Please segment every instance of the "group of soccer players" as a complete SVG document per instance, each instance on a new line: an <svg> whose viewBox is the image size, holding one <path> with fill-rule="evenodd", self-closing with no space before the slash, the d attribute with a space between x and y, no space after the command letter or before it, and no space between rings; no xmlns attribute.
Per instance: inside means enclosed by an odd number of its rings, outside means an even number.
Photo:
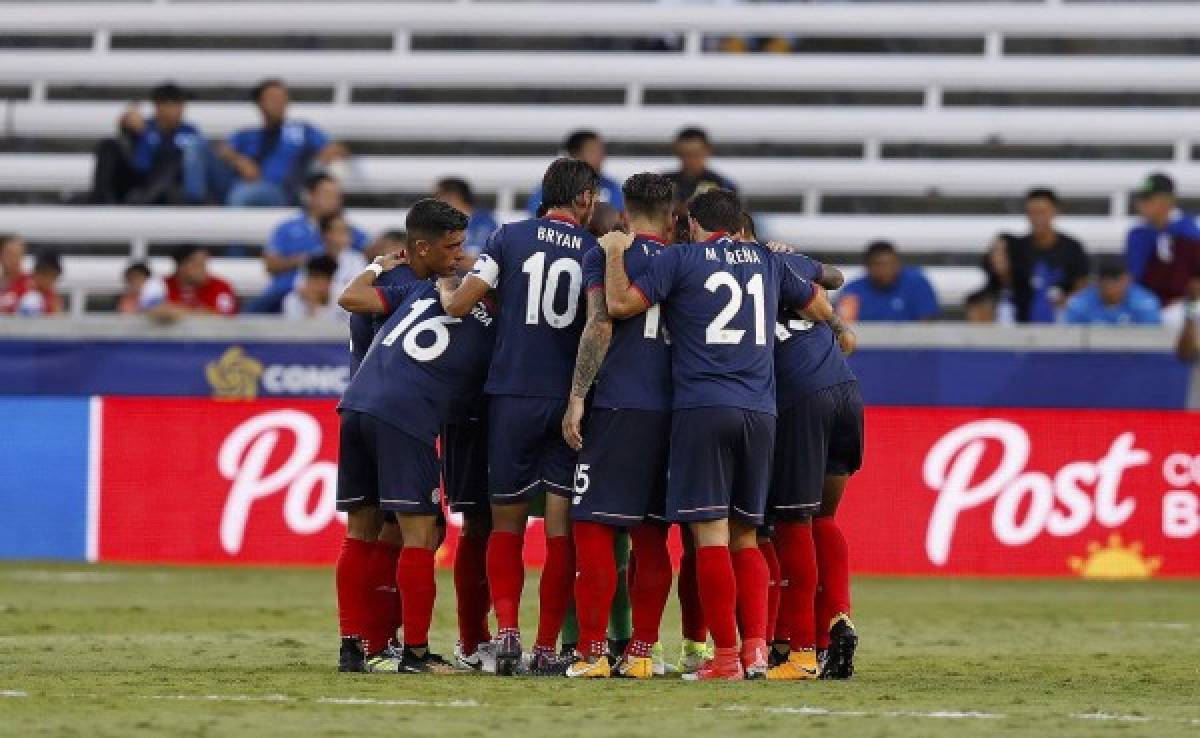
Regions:
<svg viewBox="0 0 1200 738"><path fill-rule="evenodd" d="M637 173L623 185L626 229L596 235L588 229L597 205L597 175L587 162L563 158L551 163L542 182L544 216L501 226L462 279L465 214L437 200L422 200L409 209L404 253L382 255L348 286L338 302L353 314L351 347L358 365L341 403L338 501L349 527L336 568L342 671L437 672L466 668L514 674L649 678L664 671L657 658L660 625L674 577L667 544L670 525L680 524L685 547L679 578L684 643L680 666L686 679L803 679L850 677L857 638L851 619L846 547L834 515L849 476L862 464L863 403L844 356L854 349L854 336L835 316L824 289L841 286L841 273L782 246L760 244L734 193L717 189L694 196L687 206L685 239L678 239L674 184L659 173ZM454 666L428 648L428 634L435 598L434 556L445 528L439 491L444 488L449 507L465 519L454 566L459 636ZM540 577L538 630L531 653L523 654L519 617L525 529L531 513L544 517L546 561ZM605 634L619 577L626 577L632 608L632 637L614 647ZM573 602L579 640L560 655L557 642ZM621 531L633 540L628 572L620 573L613 550Z"/></svg>

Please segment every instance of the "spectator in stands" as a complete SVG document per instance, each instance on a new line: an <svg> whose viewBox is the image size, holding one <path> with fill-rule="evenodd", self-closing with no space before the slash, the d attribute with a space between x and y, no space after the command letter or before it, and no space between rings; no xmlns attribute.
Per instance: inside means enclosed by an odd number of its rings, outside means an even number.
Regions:
<svg viewBox="0 0 1200 738"><path fill-rule="evenodd" d="M26 290L20 296L15 310L16 314L29 317L61 314L63 309L61 298L56 289L56 285L63 271L60 259L56 252L48 251L37 254L35 261L34 268Z"/></svg>
<svg viewBox="0 0 1200 738"><path fill-rule="evenodd" d="M599 201L606 202L623 211L624 207L620 183L603 173L603 167L606 157L606 148L605 143L598 133L590 130L579 130L571 133L564 142L565 156L585 161L599 174L598 193ZM528 212L536 217L542 200L542 190L540 182L531 195L527 205Z"/></svg>
<svg viewBox="0 0 1200 738"><path fill-rule="evenodd" d="M1064 321L1073 324L1106 324L1111 325L1134 324L1161 324L1160 301L1149 289L1133 283L1131 276L1123 264L1116 262L1105 262L1098 269L1096 284L1086 287L1070 299L1064 312Z"/></svg>
<svg viewBox="0 0 1200 738"><path fill-rule="evenodd" d="M141 312L141 296L146 283L152 277L152 273L145 261L136 261L125 268L123 275L123 281L125 285L125 289L117 301L117 312L121 314L136 314Z"/></svg>
<svg viewBox="0 0 1200 738"><path fill-rule="evenodd" d="M338 268L337 262L329 256L323 255L314 258L308 262L303 274L298 280L294 288L284 299L282 313L286 319L344 319L348 314L337 305L334 295L341 294L333 289L334 276Z"/></svg>
<svg viewBox="0 0 1200 738"><path fill-rule="evenodd" d="M865 255L866 275L845 285L837 302L838 313L845 321L889 321L894 322L932 320L939 315L939 306L932 286L920 269L904 266L893 244L887 241L876 241L868 245Z"/></svg>
<svg viewBox="0 0 1200 738"><path fill-rule="evenodd" d="M347 285L368 266L362 251L353 248L355 235L343 213L337 212L320 218L319 227L324 251L322 255L333 260L336 266L332 288L335 295L340 295Z"/></svg>
<svg viewBox="0 0 1200 738"><path fill-rule="evenodd" d="M1015 308L1017 321L1024 323L1052 323L1070 296L1087 285L1090 267L1089 260L1081 244L1075 239L1056 230L1055 221L1058 210L1058 199L1055 191L1045 188L1034 188L1025 197L1025 209L1031 232L1021 237L1003 234L994 241L983 266L988 275L988 288L997 293L1008 293Z"/></svg>
<svg viewBox="0 0 1200 738"><path fill-rule="evenodd" d="M342 195L336 180L328 174L318 173L309 176L304 183L304 207L301 212L279 224L274 230L265 246L263 255L265 267L271 278L266 291L246 308L248 312L265 313L276 313L280 311L284 296L290 292L301 269L309 259L326 252L320 229L320 219L342 211ZM351 248L360 252L367 246L368 235L358 228L351 227Z"/></svg>
<svg viewBox="0 0 1200 738"><path fill-rule="evenodd" d="M979 323L994 324L998 322L998 308L999 300L993 291L983 288L972 293L967 296L964 303L966 321L972 323Z"/></svg>
<svg viewBox="0 0 1200 738"><path fill-rule="evenodd" d="M209 253L205 248L194 245L182 245L175 250L172 255L176 265L175 273L165 279L153 279L148 281L142 290L141 305L142 311L153 318L168 322L190 315L210 315L231 316L237 313L237 298L229 283L210 274L208 270Z"/></svg>
<svg viewBox="0 0 1200 738"><path fill-rule="evenodd" d="M349 152L343 145L330 140L326 133L311 124L286 118L289 99L287 86L280 79L268 79L259 83L252 93L263 120L262 126L238 130L217 151L218 155L234 172L237 180L229 187L225 202L232 206L282 206L300 201L302 185L315 166L325 167L336 161L348 158Z"/></svg>
<svg viewBox="0 0 1200 738"><path fill-rule="evenodd" d="M676 194L679 204L684 204L697 194L713 188L727 189L736 192L738 188L732 181L707 167L713 151L711 143L707 133L704 129L696 127L688 127L681 130L676 136L674 144L674 152L679 161L680 168L665 175L676 184Z"/></svg>
<svg viewBox="0 0 1200 738"><path fill-rule="evenodd" d="M24 262L26 247L24 240L15 234L0 234L0 315L12 313L15 309L20 296L29 289L30 277L24 273Z"/></svg>
<svg viewBox="0 0 1200 738"><path fill-rule="evenodd" d="M1175 184L1171 178L1161 173L1153 173L1146 178L1135 193L1136 208L1143 221L1132 228L1127 235L1125 256L1128 269L1136 282L1152 291L1159 299L1163 306L1177 313L1179 308L1171 307L1189 294L1193 282L1200 278L1200 230L1194 218L1177 208Z"/></svg>
<svg viewBox="0 0 1200 738"><path fill-rule="evenodd" d="M205 203L209 192L206 176L205 156L210 156L206 142L196 126L184 120L186 92L169 81L152 89L150 96L155 116L145 120L137 103L131 104L118 119L118 136L100 142L97 148L91 202L102 204L131 204L135 205Z"/></svg>
<svg viewBox="0 0 1200 738"><path fill-rule="evenodd" d="M488 239L499 225L491 212L477 207L473 191L468 183L463 179L455 177L442 178L437 184L434 196L469 216L464 247L468 263L464 266L469 268L486 243Z"/></svg>

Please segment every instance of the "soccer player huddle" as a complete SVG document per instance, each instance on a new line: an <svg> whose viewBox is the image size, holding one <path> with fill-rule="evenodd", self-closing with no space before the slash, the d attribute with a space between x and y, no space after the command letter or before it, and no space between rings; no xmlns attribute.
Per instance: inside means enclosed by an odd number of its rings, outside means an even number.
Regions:
<svg viewBox="0 0 1200 738"><path fill-rule="evenodd" d="M846 545L834 516L849 477L862 463L864 405L845 357L856 338L835 316L825 290L841 286L842 274L781 244L760 244L734 193L714 188L690 199L685 216L676 215L674 184L659 173L636 173L622 186L627 231L595 228L598 177L586 162L564 158L549 165L542 182L544 216L500 226L463 278L466 215L435 199L420 200L409 210L404 253L382 255L348 286L338 302L353 314L351 348L358 366L340 405L339 509L348 513L348 531L336 568L342 671L421 673L473 669L504 675L649 678L667 672L658 634L674 576L668 545L669 526L679 524L684 545L678 588L684 639L678 668L688 680L849 678L857 642L850 607ZM464 517L454 566L459 638L453 664L430 650L428 640L436 590L434 562L445 528L440 492L444 488L449 509ZM531 653L524 654L518 613L525 578L523 551L528 518L544 518L546 560L540 577L538 631ZM633 624L628 638L605 637L619 585L627 586ZM578 637L557 647L573 602ZM626 573L616 564L625 535L633 544Z"/></svg>

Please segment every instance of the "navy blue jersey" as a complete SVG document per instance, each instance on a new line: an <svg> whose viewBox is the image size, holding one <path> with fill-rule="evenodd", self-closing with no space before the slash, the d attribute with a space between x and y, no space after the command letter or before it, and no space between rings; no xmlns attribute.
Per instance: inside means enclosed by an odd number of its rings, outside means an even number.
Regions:
<svg viewBox="0 0 1200 738"><path fill-rule="evenodd" d="M815 391L853 380L854 376L843 355L831 328L825 322L817 323L797 317L787 310L781 310L776 328L775 360L777 387L777 403L780 409L786 408ZM821 263L801 254L781 256L797 274L813 282L819 282L824 275Z"/></svg>
<svg viewBox="0 0 1200 738"><path fill-rule="evenodd" d="M583 227L567 219L546 217L506 224L495 231L475 263L471 275L482 279L498 291L500 307L496 345L485 388L487 394L563 398L568 395L578 343L586 318L585 296L583 290L582 259L587 250L597 247L597 240Z"/></svg>
<svg viewBox="0 0 1200 738"><path fill-rule="evenodd" d="M495 315L484 302L478 303L464 318L451 318L444 313L435 284L432 280L416 280L400 286L378 288L390 313L342 398L339 409L351 409L374 416L432 445L449 415L454 399L476 388L486 372L495 332Z"/></svg>
<svg viewBox="0 0 1200 738"><path fill-rule="evenodd" d="M351 375L357 372L376 334L387 319L387 315L375 313L369 314L351 313L349 318L351 365ZM373 284L377 287L385 287L400 286L419 279L408 265L400 265L379 275Z"/></svg>
<svg viewBox="0 0 1200 738"><path fill-rule="evenodd" d="M661 325L660 306L656 304L644 313L626 320L613 321L612 338L606 355L597 375L597 383L593 404L602 408L670 411L672 400L670 351L665 332ZM647 271L653 259L668 246L660 239L638 235L625 254L625 266L631 279L635 279ZM583 265L585 282L588 290L604 289L605 255L602 249L594 249L585 255Z"/></svg>
<svg viewBox="0 0 1200 738"><path fill-rule="evenodd" d="M760 243L740 243L720 234L707 241L668 248L652 260L649 270L632 283L641 292L647 306L664 302L666 328L671 338L674 410L702 407L728 407L775 414L774 328L781 305L806 307L816 294L814 286Z"/></svg>

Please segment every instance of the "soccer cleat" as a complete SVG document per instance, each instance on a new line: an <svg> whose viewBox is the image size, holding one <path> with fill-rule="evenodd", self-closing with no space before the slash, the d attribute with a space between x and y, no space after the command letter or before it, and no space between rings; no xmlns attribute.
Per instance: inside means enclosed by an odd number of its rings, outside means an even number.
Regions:
<svg viewBox="0 0 1200 738"><path fill-rule="evenodd" d="M614 662L625 653L629 645L631 639L627 638L623 639L618 639L608 638L606 641L610 662Z"/></svg>
<svg viewBox="0 0 1200 738"><path fill-rule="evenodd" d="M651 654L653 673L656 676L664 676L667 672L668 667L665 660L665 650L660 640L654 644Z"/></svg>
<svg viewBox="0 0 1200 738"><path fill-rule="evenodd" d="M704 661L700 668L694 672L684 674L682 678L688 681L729 680L744 680L745 672L740 658L736 649L729 649L717 649L713 657Z"/></svg>
<svg viewBox="0 0 1200 738"><path fill-rule="evenodd" d="M342 637L339 655L338 671L344 673L360 673L366 671L366 658L361 639L352 636Z"/></svg>
<svg viewBox="0 0 1200 738"><path fill-rule="evenodd" d="M399 673L416 674L445 674L452 673L455 669L445 658L426 649L416 649L405 646L397 663Z"/></svg>
<svg viewBox="0 0 1200 738"><path fill-rule="evenodd" d="M764 639L752 639L743 643L742 651L740 656L746 679L765 679L769 668L768 655L768 648Z"/></svg>
<svg viewBox="0 0 1200 738"><path fill-rule="evenodd" d="M388 653L382 651L378 654L367 658L365 664L364 671L370 673L399 673L402 671L400 659Z"/></svg>
<svg viewBox="0 0 1200 738"><path fill-rule="evenodd" d="M700 669L706 660L712 657L706 643L702 643L684 639L681 646L680 656L675 670L685 675L693 673Z"/></svg>
<svg viewBox="0 0 1200 738"><path fill-rule="evenodd" d="M508 631L501 636L496 655L496 674L500 676L515 676L521 668L521 643L519 631Z"/></svg>
<svg viewBox="0 0 1200 738"><path fill-rule="evenodd" d="M847 613L840 613L832 619L829 631L830 640L820 677L824 679L848 679L854 674L854 657L858 643L858 638L855 627Z"/></svg>
<svg viewBox="0 0 1200 738"><path fill-rule="evenodd" d="M567 662L559 658L553 650L540 650L535 648L527 668L527 673L532 676L555 677L563 676L567 669Z"/></svg>
<svg viewBox="0 0 1200 738"><path fill-rule="evenodd" d="M454 650L454 656L455 662L460 668L494 674L496 670L496 654L497 644L493 641L488 641L479 644L473 654L464 654L461 642L457 643Z"/></svg>
<svg viewBox="0 0 1200 738"><path fill-rule="evenodd" d="M802 649L798 651L791 651L786 662L778 666L770 668L767 672L767 680L814 680L818 678L819 671L815 652L811 649Z"/></svg>
<svg viewBox="0 0 1200 738"><path fill-rule="evenodd" d="M602 655L585 658L576 656L575 661L565 668L565 676L569 678L609 678L612 674L612 670L608 656Z"/></svg>
<svg viewBox="0 0 1200 738"><path fill-rule="evenodd" d="M788 641L774 641L771 645L768 662L770 667L778 666L786 662L790 653L790 645Z"/></svg>
<svg viewBox="0 0 1200 738"><path fill-rule="evenodd" d="M618 660L613 670L615 676L623 678L642 679L652 679L656 674L654 661L652 657L642 657L626 655Z"/></svg>

